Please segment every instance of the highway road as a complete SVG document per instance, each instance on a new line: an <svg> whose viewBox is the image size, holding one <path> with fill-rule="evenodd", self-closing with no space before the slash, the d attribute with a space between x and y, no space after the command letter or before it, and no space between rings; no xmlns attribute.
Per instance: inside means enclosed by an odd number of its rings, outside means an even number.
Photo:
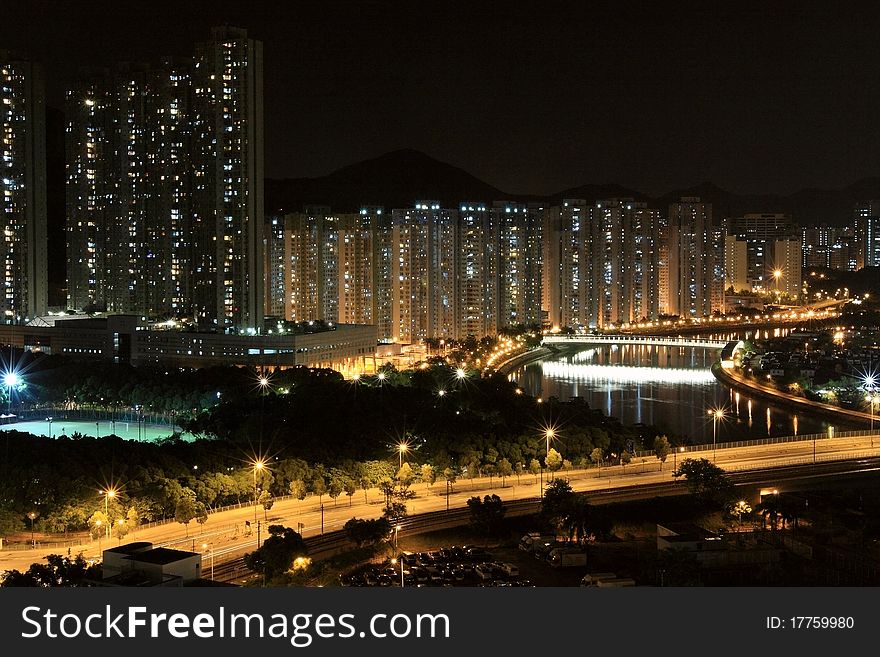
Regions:
<svg viewBox="0 0 880 657"><path fill-rule="evenodd" d="M261 540L266 538L266 525L281 524L298 530L313 541L322 534L338 530L352 517L373 518L381 516L383 497L378 489L372 489L366 495L359 491L351 499L341 495L335 503L325 496L322 510L318 500L312 496L303 501L280 499L266 515L262 509L251 506L212 513L202 527L193 522L187 528L173 521L127 534L124 541L148 541L156 545L204 552L203 565L209 571L213 552L215 568L257 547L257 520L260 526ZM661 471L657 458L635 459L630 465L568 471L557 475L567 477L576 491L597 492L671 482L674 463L681 457L715 459L718 465L733 474L785 466L799 466L832 461L851 460L857 470L868 457L880 457L880 432L868 436L828 438L815 441L789 442L713 450L710 444L707 449L669 456ZM522 501L540 496L540 479L524 474L518 483L516 477L508 478L504 487L496 476L491 486L488 479L463 480L456 483L447 501L445 482L439 481L429 488L422 484L413 485L417 497L408 504L409 515L441 511L465 508L467 499L475 495L497 494L506 502ZM24 569L51 553L66 554L67 546L38 546L36 550L0 550L0 569ZM105 539L69 546L73 555L81 553L88 558L97 558L109 542Z"/></svg>

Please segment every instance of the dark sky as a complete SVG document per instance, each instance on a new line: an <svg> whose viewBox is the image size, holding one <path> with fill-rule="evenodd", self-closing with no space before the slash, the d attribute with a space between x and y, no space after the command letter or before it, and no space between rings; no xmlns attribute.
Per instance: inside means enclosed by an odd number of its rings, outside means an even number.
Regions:
<svg viewBox="0 0 880 657"><path fill-rule="evenodd" d="M271 177L319 176L339 167L399 148L415 148L462 168L507 192L547 194L580 184L614 182L652 194L709 180L736 193L792 192L804 187L839 187L880 172L880 7L828 2L814 5L791 2L614 2L520 3L507 7L501 2L314 2L198 1L88 2L29 0L4 3L0 17L0 46L27 52L47 65L53 104L60 105L61 90L79 65L106 65L118 60L153 60L163 54L190 55L193 42L206 38L210 25L224 22L248 28L254 38L264 41L267 175Z"/></svg>

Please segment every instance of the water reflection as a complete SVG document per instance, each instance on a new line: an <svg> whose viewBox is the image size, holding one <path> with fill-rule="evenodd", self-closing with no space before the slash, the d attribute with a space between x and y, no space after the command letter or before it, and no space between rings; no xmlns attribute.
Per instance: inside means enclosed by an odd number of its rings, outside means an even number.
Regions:
<svg viewBox="0 0 880 657"><path fill-rule="evenodd" d="M803 414L799 416L722 386L711 373L710 367L717 357L717 350L688 347L669 347L646 345L605 345L564 353L525 366L511 374L529 394L544 397L555 396L563 400L580 396L591 406L619 419L625 424L643 423L660 427L665 431L690 437L696 442L712 443L712 418L708 414L709 408L723 408L724 415L717 424L718 442L773 436L827 432L829 423ZM756 426L753 422L753 413L763 414L767 421ZM733 335L717 335L718 339L738 337ZM841 430L848 427L835 423Z"/></svg>

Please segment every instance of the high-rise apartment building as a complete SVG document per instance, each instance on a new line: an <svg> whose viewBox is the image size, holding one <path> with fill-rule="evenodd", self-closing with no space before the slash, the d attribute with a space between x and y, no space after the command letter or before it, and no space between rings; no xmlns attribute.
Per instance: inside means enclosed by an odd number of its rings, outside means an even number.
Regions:
<svg viewBox="0 0 880 657"><path fill-rule="evenodd" d="M492 209L493 224L498 230L497 306L497 328L520 325L541 325L543 320L542 311L543 277L543 247L544 207L538 204L524 204L505 202L495 202Z"/></svg>
<svg viewBox="0 0 880 657"><path fill-rule="evenodd" d="M773 242L773 260L775 268L772 274L772 290L791 300L798 299L801 294L802 276L802 265L803 257L801 240L796 239L786 239Z"/></svg>
<svg viewBox="0 0 880 657"><path fill-rule="evenodd" d="M860 253L860 261L855 264L857 269L863 266L880 266L880 200L868 200L857 204L854 212L852 230L840 242L842 243L838 250L845 251L847 246L855 246ZM846 265L847 257L842 253L838 257L838 264L845 265L841 269L850 269Z"/></svg>
<svg viewBox="0 0 880 657"><path fill-rule="evenodd" d="M732 290L734 294L752 290L748 281L747 248L746 242L732 235L726 235L724 241L725 245L724 268L724 284L725 290Z"/></svg>
<svg viewBox="0 0 880 657"><path fill-rule="evenodd" d="M240 29L226 27L213 29L210 40L197 44L193 61L165 60L153 67L128 65L85 77L67 93L66 110L68 273L68 306L158 316L191 316L201 327L221 331L262 329L264 310L264 274L262 46Z"/></svg>
<svg viewBox="0 0 880 657"><path fill-rule="evenodd" d="M608 199L591 204L582 199L565 199L561 205L548 209L545 222L545 234L549 235L544 252L544 288L550 322L555 326L578 328L606 327L657 316L661 310L657 292L661 282L660 261L660 224L658 212L632 199Z"/></svg>
<svg viewBox="0 0 880 657"><path fill-rule="evenodd" d="M668 265L669 313L686 317L700 317L708 315L717 310L723 310L723 255L724 243L721 239L721 231L713 221L712 205L701 201L699 197L684 197L677 203L670 204L668 217L669 229L669 252Z"/></svg>
<svg viewBox="0 0 880 657"><path fill-rule="evenodd" d="M4 235L0 243L0 262L3 290L0 296L0 323L17 324L47 312L48 295L47 276L47 226L44 80L40 66L23 58L18 58L0 49L0 222Z"/></svg>
<svg viewBox="0 0 880 657"><path fill-rule="evenodd" d="M457 224L458 214L456 210L442 209L438 201L418 201L413 209L396 209L392 211L392 238L393 244L392 279L396 287L392 301L393 340L400 342L410 343L423 341L427 338L453 338L456 333L455 316Z"/></svg>
<svg viewBox="0 0 880 657"><path fill-rule="evenodd" d="M482 202L467 201L460 204L456 229L455 268L455 326L454 337L494 335L498 324L499 261L499 234L496 214Z"/></svg>
<svg viewBox="0 0 880 657"><path fill-rule="evenodd" d="M599 312L599 327L607 327L658 316L659 307L657 292L659 284L659 212L631 199L626 198L599 201L592 210L597 231L592 246L592 261L600 263L601 278Z"/></svg>

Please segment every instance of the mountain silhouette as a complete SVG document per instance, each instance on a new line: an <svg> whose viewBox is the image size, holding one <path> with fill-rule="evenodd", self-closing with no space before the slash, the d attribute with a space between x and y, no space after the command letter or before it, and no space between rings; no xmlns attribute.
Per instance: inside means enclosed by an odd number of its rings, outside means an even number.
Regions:
<svg viewBox="0 0 880 657"><path fill-rule="evenodd" d="M613 183L580 185L549 195L525 195L503 191L459 168L413 149L401 149L341 168L325 176L312 178L270 179L265 180L265 207L269 213L300 211L307 205L326 205L336 212L355 212L363 205L378 205L388 209L412 207L416 200L438 200L443 207L455 207L461 201L481 201L487 203L502 200L551 204L566 198L584 199L590 202L613 197L630 197L661 209L683 197L699 196L704 202L712 203L715 217L738 216L751 212L790 214L799 225L821 224L846 225L851 221L855 204L860 201L880 198L880 177L865 178L839 190L805 189L786 196L774 194L735 194L707 181L655 197Z"/></svg>

